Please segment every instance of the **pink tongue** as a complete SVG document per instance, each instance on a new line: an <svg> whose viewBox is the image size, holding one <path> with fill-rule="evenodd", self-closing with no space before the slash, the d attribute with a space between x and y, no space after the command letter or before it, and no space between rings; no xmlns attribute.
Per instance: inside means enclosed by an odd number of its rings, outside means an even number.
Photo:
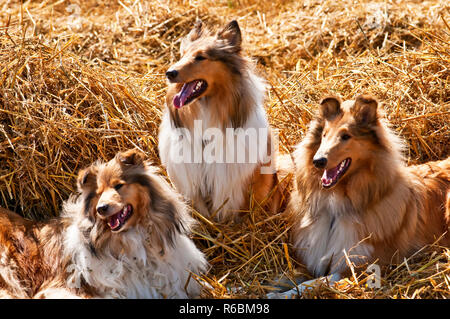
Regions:
<svg viewBox="0 0 450 319"><path fill-rule="evenodd" d="M176 108L180 108L185 105L185 103L188 98L192 93L197 83L197 81L193 81L186 84L184 84L180 92L176 95L175 96L173 100L173 103Z"/></svg>
<svg viewBox="0 0 450 319"><path fill-rule="evenodd" d="M114 216L110 218L109 223L111 229L114 229L118 227L120 223L118 217L119 216Z"/></svg>
<svg viewBox="0 0 450 319"><path fill-rule="evenodd" d="M339 166L336 167L331 169L325 170L322 176L322 180L325 184L327 182L325 181L332 179L332 180L336 178L338 169Z"/></svg>

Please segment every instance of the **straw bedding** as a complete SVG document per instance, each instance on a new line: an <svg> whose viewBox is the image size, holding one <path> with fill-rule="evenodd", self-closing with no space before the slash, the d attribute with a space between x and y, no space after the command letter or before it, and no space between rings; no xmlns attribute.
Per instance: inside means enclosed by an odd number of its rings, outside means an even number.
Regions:
<svg viewBox="0 0 450 319"><path fill-rule="evenodd" d="M209 25L222 24L234 18L238 18L243 34L245 52L256 60L259 71L269 82L266 107L271 124L279 130L281 153L290 152L301 139L321 97L332 92L348 99L362 92L372 93L381 100L394 127L408 142L408 158L413 164L450 156L450 12L446 1L302 1L139 1L29 1L24 3L2 0L0 8L0 205L37 220L57 216L62 202L74 190L77 171L97 158L108 159L119 150L137 146L159 165L156 140L166 87L164 72L178 58L179 39L189 31L197 17ZM193 236L212 264L211 272L200 280L213 286L203 296L212 298L261 297L268 291L264 288L270 280L282 276L292 277L306 272L292 258L288 238L289 227L283 215L271 215L254 205L241 226L214 223L194 213L199 221ZM337 285L324 285L309 292L305 298L450 298L450 250L433 244L400 265L391 265L382 270L383 277L381 289L368 288L366 274L341 280Z"/></svg>

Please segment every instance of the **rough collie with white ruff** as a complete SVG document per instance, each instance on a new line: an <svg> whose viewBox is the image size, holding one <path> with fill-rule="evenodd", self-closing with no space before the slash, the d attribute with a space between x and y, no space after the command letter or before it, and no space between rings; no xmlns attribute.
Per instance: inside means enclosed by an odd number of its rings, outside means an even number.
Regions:
<svg viewBox="0 0 450 319"><path fill-rule="evenodd" d="M118 155L108 163L96 162L79 173L78 180L79 195L71 197L64 205L61 217L42 223L32 222L4 209L0 211L0 297L24 298L60 298L85 297L108 298L184 298L199 296L200 286L191 275L203 272L207 264L203 255L188 236L191 219L188 215L187 208L178 195L144 158L143 154L131 149Z"/></svg>
<svg viewBox="0 0 450 319"><path fill-rule="evenodd" d="M161 160L177 190L193 203L194 207L205 216L214 215L216 220L238 220L243 210L248 210L251 196L262 204L266 204L272 211L276 210L278 193L273 189L277 182L275 167L272 137L264 108L265 85L262 79L256 75L253 63L241 53L241 32L237 22L233 20L223 29L215 34L208 32L199 21L180 45L181 59L169 68L166 74L169 84L166 100L166 107L160 128L159 139L159 149Z"/></svg>
<svg viewBox="0 0 450 319"><path fill-rule="evenodd" d="M402 153L403 143L389 127L374 97L361 95L354 100L342 102L339 98L331 97L322 100L317 117L312 121L306 136L295 152L295 185L288 208L294 223L292 235L292 243L298 257L315 277L330 274L348 275L345 253L356 266L374 262L384 264L401 260L426 245L434 242L443 235L439 244L450 245L449 227L450 223L449 201L450 177L450 159L407 167Z"/></svg>

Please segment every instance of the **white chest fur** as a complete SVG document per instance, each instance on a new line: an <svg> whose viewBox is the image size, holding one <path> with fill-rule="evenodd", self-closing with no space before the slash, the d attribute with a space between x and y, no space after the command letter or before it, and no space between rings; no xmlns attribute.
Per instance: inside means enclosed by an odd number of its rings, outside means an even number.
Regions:
<svg viewBox="0 0 450 319"><path fill-rule="evenodd" d="M186 298L198 295L200 286L194 280L190 279L187 292L185 288L191 271L195 273L201 272L206 266L206 262L202 254L187 236L178 234L175 240L175 247L167 250L164 257L146 247L145 231L136 229L123 234L125 240L129 243L128 247L132 247L132 251L125 251L119 254L111 252L107 247L95 256L84 242L84 237L76 225L72 225L67 230L64 236L64 253L71 258L72 262L67 269L69 287L76 288L83 281L97 290L99 297L106 298Z"/></svg>
<svg viewBox="0 0 450 319"><path fill-rule="evenodd" d="M254 108L242 128L223 130L216 128L212 128L208 120L210 111L206 104L202 109L202 114L198 119L201 125L191 130L186 130L184 135L189 135L190 138L180 137L180 130L173 128L168 112L164 114L160 128L159 139L159 148L162 164L166 167L168 174L178 191L182 193L186 198L195 201L207 198L211 201L211 213L222 207L221 213L225 214L229 212L241 209L245 199L250 179L257 167L267 160L267 140L269 132L269 126L262 103ZM253 133L257 134L256 143L248 140L242 139L239 133L249 136ZM187 160L180 160L181 154L185 155L186 149L193 153ZM213 141L211 142L211 133L217 133ZM222 139L216 139L217 135L222 135ZM211 147L211 143L215 142L215 147ZM211 154L217 155L221 156L211 157Z"/></svg>
<svg viewBox="0 0 450 319"><path fill-rule="evenodd" d="M373 250L372 246L365 243L359 236L356 230L355 223L360 222L349 211L349 206L341 199L337 199L333 195L329 196L322 194L314 195L308 208L301 220L296 233L298 234L294 242L295 248L308 268L308 270L316 276L322 276L328 273L339 273L343 271L346 266L345 254L347 254L349 260L355 263L360 263L363 256L370 256Z"/></svg>

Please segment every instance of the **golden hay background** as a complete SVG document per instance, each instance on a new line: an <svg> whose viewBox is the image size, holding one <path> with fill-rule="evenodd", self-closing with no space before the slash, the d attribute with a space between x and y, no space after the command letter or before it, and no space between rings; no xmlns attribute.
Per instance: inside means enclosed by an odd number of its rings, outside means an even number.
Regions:
<svg viewBox="0 0 450 319"><path fill-rule="evenodd" d="M269 83L266 105L271 124L280 130L281 152L289 152L301 139L320 98L328 93L338 94L347 99L363 92L373 93L381 100L394 127L408 142L410 163L416 163L444 158L450 155L450 24L450 10L446 1L232 1L61 1L0 1L0 204L29 218L42 219L57 215L62 202L74 190L77 171L98 158L108 160L119 150L137 146L158 165L157 135L166 87L164 72L178 58L179 39L188 33L197 17L212 27L238 18L243 34L245 52L256 60L261 74ZM292 276L298 266L291 257L287 225L282 215L272 216L254 206L242 227L212 223L197 216L200 222L194 234L197 243L205 252L212 265L211 273L203 279L213 286L204 297L262 297L265 291L262 287L266 281L282 275ZM365 275L340 281L336 286L321 286L306 297L319 298L450 298L450 251L436 245L399 265L384 268L382 287L376 290L367 288ZM238 292L226 287L242 287Z"/></svg>

